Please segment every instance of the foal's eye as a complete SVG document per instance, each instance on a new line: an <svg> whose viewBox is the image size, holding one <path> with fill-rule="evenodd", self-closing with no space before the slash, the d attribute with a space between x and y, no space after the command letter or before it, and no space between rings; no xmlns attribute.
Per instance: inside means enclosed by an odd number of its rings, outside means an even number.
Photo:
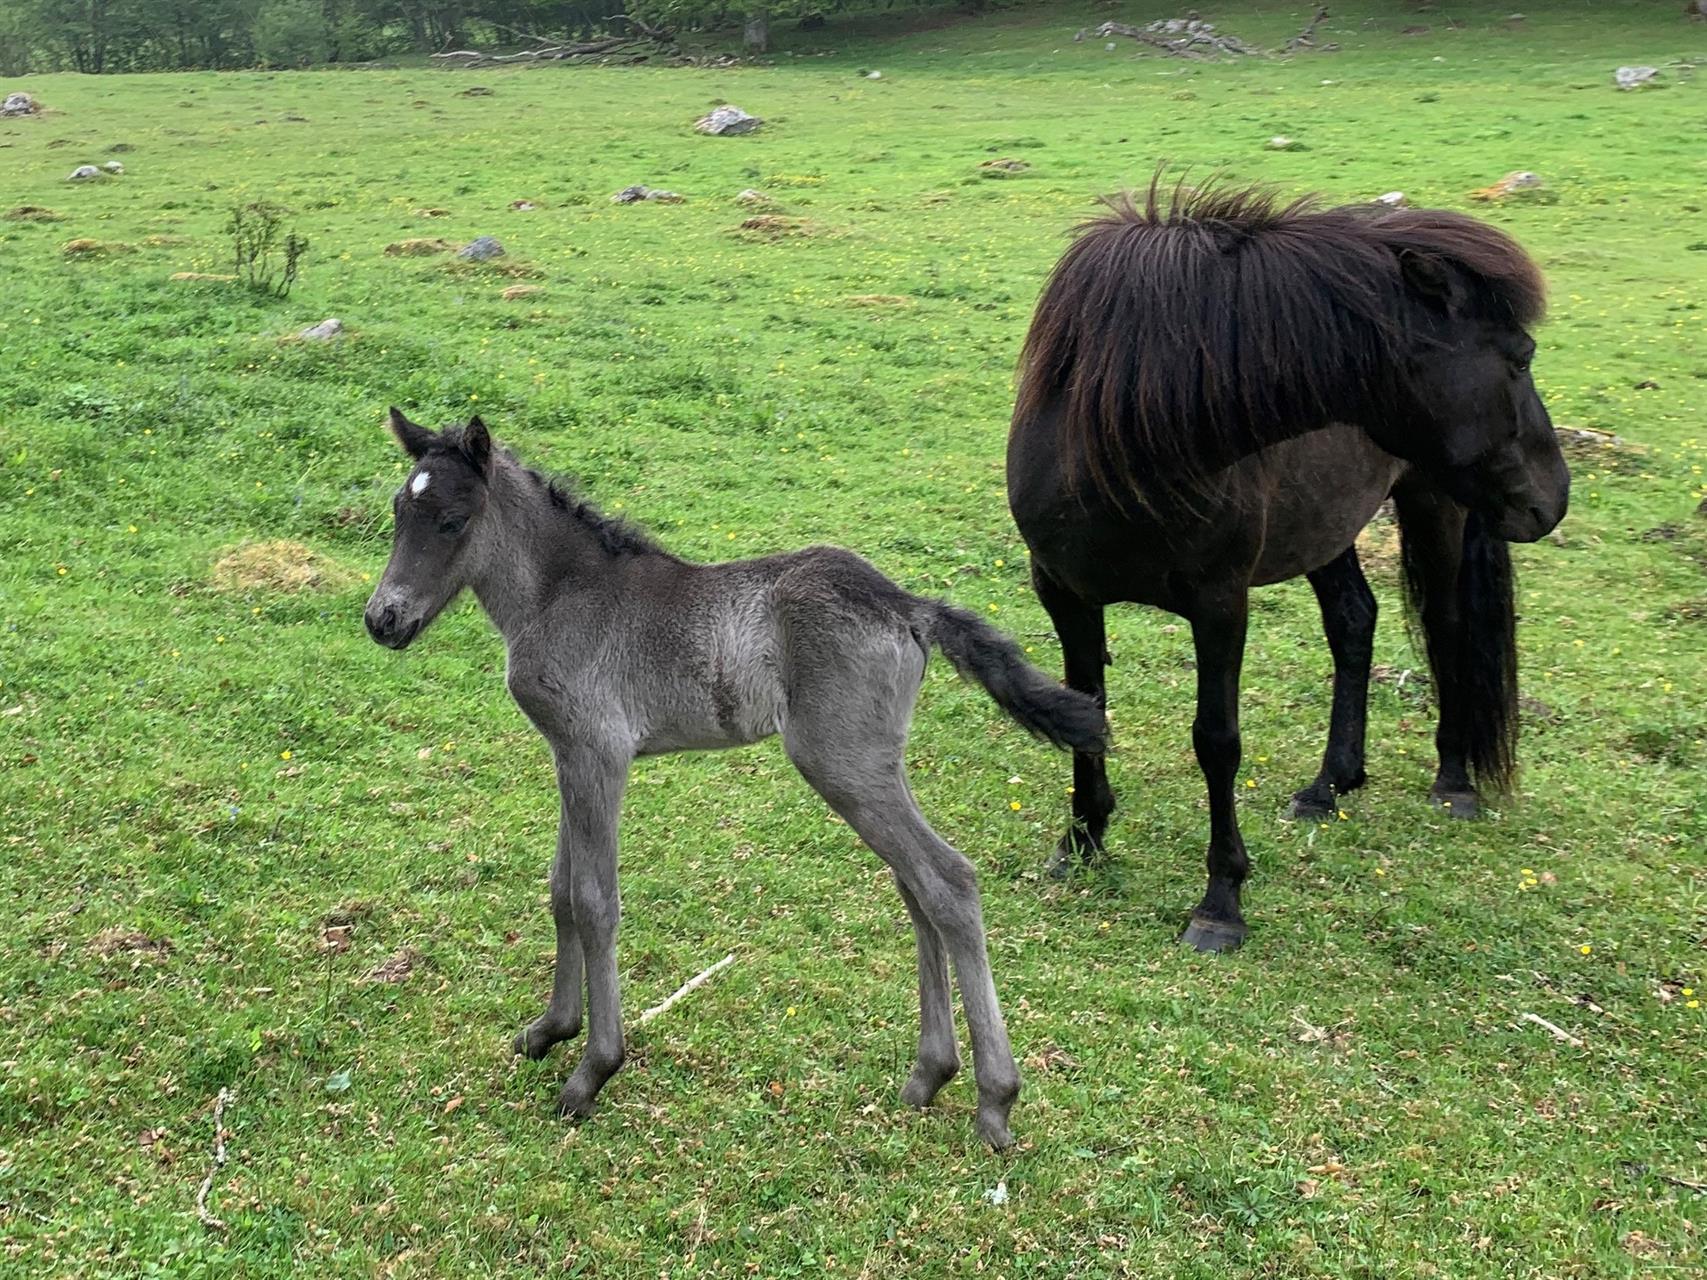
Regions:
<svg viewBox="0 0 1707 1280"><path fill-rule="evenodd" d="M441 534L452 536L460 533L466 525L466 517L452 516L441 520L438 527Z"/></svg>

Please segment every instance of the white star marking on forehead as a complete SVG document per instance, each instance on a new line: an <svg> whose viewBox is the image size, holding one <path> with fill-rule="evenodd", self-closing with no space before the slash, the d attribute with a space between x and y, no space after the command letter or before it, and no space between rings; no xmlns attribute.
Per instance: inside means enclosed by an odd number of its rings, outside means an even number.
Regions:
<svg viewBox="0 0 1707 1280"><path fill-rule="evenodd" d="M430 481L430 473L424 470L417 473L410 482L409 489L411 495L418 496L425 490Z"/></svg>

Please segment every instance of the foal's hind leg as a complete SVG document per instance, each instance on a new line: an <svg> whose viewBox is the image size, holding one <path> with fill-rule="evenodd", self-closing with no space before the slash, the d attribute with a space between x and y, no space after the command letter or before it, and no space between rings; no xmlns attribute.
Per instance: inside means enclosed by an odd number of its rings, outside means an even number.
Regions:
<svg viewBox="0 0 1707 1280"><path fill-rule="evenodd" d="M1054 582L1033 562L1033 587L1056 629L1062 648L1067 686L1094 697L1099 707L1106 707L1105 666L1108 662L1103 607L1086 603ZM1108 821L1115 807L1115 798L1106 777L1106 756L1075 752L1073 760L1072 821L1049 863L1048 872L1056 878L1066 877L1078 864L1100 857L1104 852L1104 837Z"/></svg>
<svg viewBox="0 0 1707 1280"><path fill-rule="evenodd" d="M1246 632L1248 603L1242 591L1235 598L1194 607L1190 616L1197 657L1197 712L1193 727L1194 748L1207 785L1212 828L1207 857L1209 878L1206 893L1193 914L1182 939L1200 951L1222 951L1238 947L1249 932L1240 908L1240 891L1250 866L1235 814L1235 781L1242 754L1238 717L1239 682Z"/></svg>
<svg viewBox="0 0 1707 1280"><path fill-rule="evenodd" d="M920 1030L916 1064L900 1095L906 1104L924 1109L942 1088L958 1071L960 1064L953 1023L946 948L942 938L904 879L897 873L894 880L912 921L916 937L919 969Z"/></svg>
<svg viewBox="0 0 1707 1280"><path fill-rule="evenodd" d="M1328 564L1306 575L1317 597L1334 663L1332 710L1328 740L1320 772L1313 783L1293 796L1290 813L1296 818L1326 818L1335 815L1338 796L1362 786L1367 779L1364 766L1368 685L1378 605L1362 571L1354 545Z"/></svg>
<svg viewBox="0 0 1707 1280"><path fill-rule="evenodd" d="M1019 1077L989 967L975 873L967 858L941 839L922 816L904 778L902 756L907 722L917 677L872 665L840 676L835 689L820 690L817 698L798 697L792 701L784 741L790 758L811 785L893 871L914 916L915 928L933 926L952 959L971 1040L979 1100L976 1126L980 1137L998 1149L1012 1144L1007 1119L1019 1089ZM945 1058L937 1051L927 1060L927 1044L937 1045L950 1021L933 1015L946 1012L946 993L924 969L926 962L941 965L921 940L921 1057L903 1098L914 1104L927 1079L941 1074Z"/></svg>

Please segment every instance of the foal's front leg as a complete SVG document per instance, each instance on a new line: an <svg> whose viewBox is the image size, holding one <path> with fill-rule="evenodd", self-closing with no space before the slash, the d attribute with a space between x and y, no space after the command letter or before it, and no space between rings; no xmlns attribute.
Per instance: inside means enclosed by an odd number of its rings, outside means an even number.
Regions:
<svg viewBox="0 0 1707 1280"><path fill-rule="evenodd" d="M1235 813L1235 784L1242 753L1238 717L1239 682L1246 634L1248 602L1242 590L1237 596L1196 607L1190 616L1197 657L1197 713L1193 728L1193 745L1207 785L1211 819L1211 833L1207 858L1209 878L1206 893L1194 912L1182 939L1200 951L1229 951L1243 942L1248 930L1240 909L1240 888L1248 873L1249 863Z"/></svg>
<svg viewBox="0 0 1707 1280"><path fill-rule="evenodd" d="M573 912L571 875L573 836L568 805L563 803L556 852L550 874L550 902L555 927L556 953L552 990L546 1010L514 1037L513 1052L537 1060L543 1058L557 1043L574 1037L581 1030L584 1011L583 954Z"/></svg>
<svg viewBox="0 0 1707 1280"><path fill-rule="evenodd" d="M624 1055L616 950L620 905L617 877L617 832L629 757L615 752L558 747L557 771L563 806L565 841L568 851L568 895L573 924L584 958L587 993L587 1041L580 1062L559 1094L559 1114L589 1115L601 1088L623 1063Z"/></svg>

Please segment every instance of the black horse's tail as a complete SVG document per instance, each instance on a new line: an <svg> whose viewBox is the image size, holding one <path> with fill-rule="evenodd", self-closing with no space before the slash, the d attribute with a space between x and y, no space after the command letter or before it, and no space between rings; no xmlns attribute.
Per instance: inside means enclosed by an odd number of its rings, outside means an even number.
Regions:
<svg viewBox="0 0 1707 1280"><path fill-rule="evenodd" d="M1102 710L1093 698L1059 684L1028 662L1018 644L970 612L938 601L921 599L917 601L916 622L927 642L938 648L960 674L981 684L1008 715L1033 735L1064 749L1095 754L1105 753L1108 745L1107 721Z"/></svg>
<svg viewBox="0 0 1707 1280"><path fill-rule="evenodd" d="M1433 563L1428 552L1435 538L1403 536L1402 555L1407 603L1414 617L1419 617L1443 715L1451 708L1464 731L1466 753L1477 783L1500 793L1509 790L1515 775L1519 723L1514 572L1508 543L1492 532L1482 517L1472 511L1463 516L1460 559L1456 567ZM1402 536L1405 510L1400 504ZM1444 503L1435 511L1451 511ZM1437 599L1449 591L1450 600Z"/></svg>

